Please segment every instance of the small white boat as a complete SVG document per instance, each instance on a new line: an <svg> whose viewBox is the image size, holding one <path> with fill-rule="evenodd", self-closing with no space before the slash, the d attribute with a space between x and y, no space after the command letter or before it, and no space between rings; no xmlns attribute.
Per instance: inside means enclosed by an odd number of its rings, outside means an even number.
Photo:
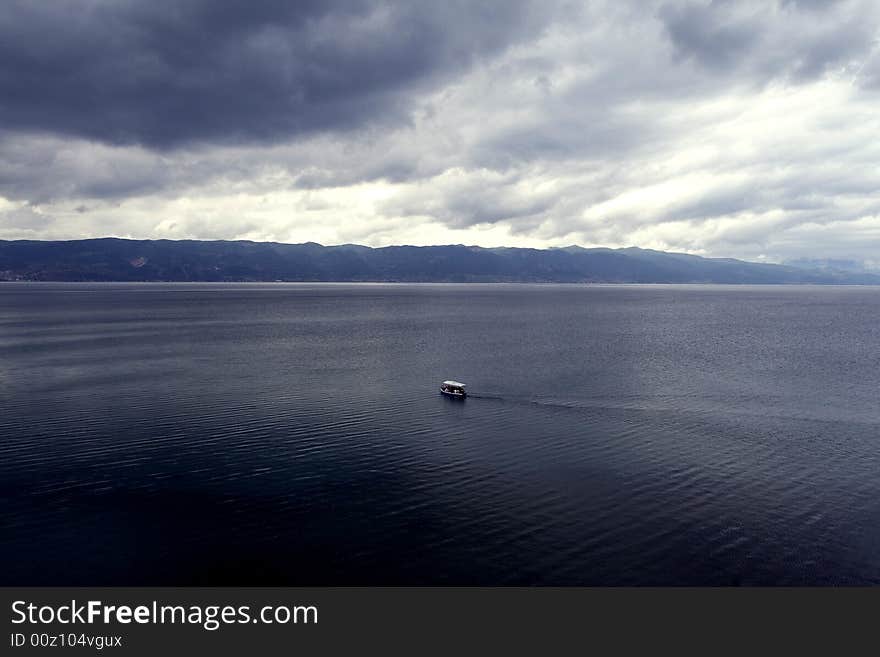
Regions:
<svg viewBox="0 0 880 657"><path fill-rule="evenodd" d="M457 381L447 380L448 381L443 381L440 387L440 392L445 395L457 398L464 398L467 396L465 384Z"/></svg>

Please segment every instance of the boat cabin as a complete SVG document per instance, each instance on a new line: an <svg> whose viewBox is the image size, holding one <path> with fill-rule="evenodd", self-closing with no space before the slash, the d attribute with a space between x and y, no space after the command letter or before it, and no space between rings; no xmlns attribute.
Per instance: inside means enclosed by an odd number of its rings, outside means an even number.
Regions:
<svg viewBox="0 0 880 657"><path fill-rule="evenodd" d="M462 398L466 397L466 388L465 384L457 381L448 380L441 383L440 389L441 393L449 396Z"/></svg>

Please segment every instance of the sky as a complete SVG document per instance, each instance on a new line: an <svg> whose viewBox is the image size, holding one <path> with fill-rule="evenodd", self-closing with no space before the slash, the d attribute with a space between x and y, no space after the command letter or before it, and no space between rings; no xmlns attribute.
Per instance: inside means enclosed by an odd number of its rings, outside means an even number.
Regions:
<svg viewBox="0 0 880 657"><path fill-rule="evenodd" d="M880 7L876 0L627 0L572 2L565 0L407 0L224 0L4 0L0 18L0 239L72 239L109 236L144 239L237 239L288 242L549 247L572 245L647 248L776 262L799 258L850 258L880 267Z"/></svg>

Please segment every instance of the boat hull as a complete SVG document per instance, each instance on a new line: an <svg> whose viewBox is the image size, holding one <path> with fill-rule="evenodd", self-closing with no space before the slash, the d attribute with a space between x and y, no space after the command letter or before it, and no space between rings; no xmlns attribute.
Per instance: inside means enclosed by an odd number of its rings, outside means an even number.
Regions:
<svg viewBox="0 0 880 657"><path fill-rule="evenodd" d="M440 389L440 393L450 398L463 399L467 396L465 392L454 392L446 390Z"/></svg>

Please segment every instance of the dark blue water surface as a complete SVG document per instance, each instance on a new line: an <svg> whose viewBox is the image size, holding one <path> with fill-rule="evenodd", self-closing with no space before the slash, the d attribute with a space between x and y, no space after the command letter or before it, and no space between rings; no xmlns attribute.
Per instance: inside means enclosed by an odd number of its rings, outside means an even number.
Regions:
<svg viewBox="0 0 880 657"><path fill-rule="evenodd" d="M30 284L0 283L0 560L3 584L880 584L880 288L835 287L257 284ZM448 377L467 382L472 396L463 402L440 397L437 385Z"/></svg>

